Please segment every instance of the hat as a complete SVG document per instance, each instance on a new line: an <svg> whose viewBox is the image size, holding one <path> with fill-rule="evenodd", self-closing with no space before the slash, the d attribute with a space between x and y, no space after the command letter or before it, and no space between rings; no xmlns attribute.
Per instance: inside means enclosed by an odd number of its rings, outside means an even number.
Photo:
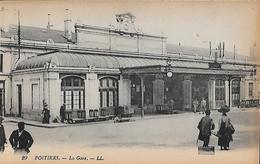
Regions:
<svg viewBox="0 0 260 164"><path fill-rule="evenodd" d="M225 106L221 106L220 110L219 108L218 111L218 112L225 113L229 112L230 110L230 109L226 104Z"/></svg>
<svg viewBox="0 0 260 164"><path fill-rule="evenodd" d="M211 111L207 109L205 112L206 115L210 115L211 112L209 112Z"/></svg>

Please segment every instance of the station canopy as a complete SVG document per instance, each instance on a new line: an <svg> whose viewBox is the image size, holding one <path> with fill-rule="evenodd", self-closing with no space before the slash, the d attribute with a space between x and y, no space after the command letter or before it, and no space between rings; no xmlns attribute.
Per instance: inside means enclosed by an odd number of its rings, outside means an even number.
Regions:
<svg viewBox="0 0 260 164"><path fill-rule="evenodd" d="M124 71L124 73L136 71L143 71L144 74L145 69L150 69L156 67L166 67L170 58L171 64L172 69L173 67L173 72L175 71L182 70L181 74L186 72L189 73L196 73L196 69L201 71L199 72L212 73L212 68L209 68L209 62L200 60L185 60L163 57L158 57L135 55L130 56L122 55L114 55L102 53L84 53L65 51L57 51L54 52L43 54L33 57L27 59L22 61L17 65L16 70L28 70L40 68L45 68L46 63L50 63L54 64L58 68L88 68L91 66L102 69L119 69ZM217 74L223 74L223 71L234 72L238 73L252 71L253 66L247 66L243 65L223 63L221 70L213 70L220 72Z"/></svg>

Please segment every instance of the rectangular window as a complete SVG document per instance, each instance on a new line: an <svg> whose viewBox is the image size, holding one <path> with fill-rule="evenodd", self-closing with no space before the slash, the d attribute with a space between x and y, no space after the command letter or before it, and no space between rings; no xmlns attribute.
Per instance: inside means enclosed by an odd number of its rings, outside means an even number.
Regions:
<svg viewBox="0 0 260 164"><path fill-rule="evenodd" d="M80 104L79 108L82 109L84 109L84 91L80 91Z"/></svg>
<svg viewBox="0 0 260 164"><path fill-rule="evenodd" d="M103 91L102 96L102 107L107 107L107 92L105 91Z"/></svg>
<svg viewBox="0 0 260 164"><path fill-rule="evenodd" d="M79 109L79 103L80 105L79 98L79 91L73 91L73 109Z"/></svg>
<svg viewBox="0 0 260 164"><path fill-rule="evenodd" d="M39 85L37 84L32 84L32 109L35 110L33 109L39 110L40 108L39 92Z"/></svg>
<svg viewBox="0 0 260 164"><path fill-rule="evenodd" d="M251 81L249 84L249 97L252 97L253 95L253 83Z"/></svg>
<svg viewBox="0 0 260 164"><path fill-rule="evenodd" d="M113 101L114 96L113 95L113 91L109 91L109 104L108 102L109 105L107 106L114 106Z"/></svg>
<svg viewBox="0 0 260 164"><path fill-rule="evenodd" d="M0 54L0 72L3 72L3 54Z"/></svg>
<svg viewBox="0 0 260 164"><path fill-rule="evenodd" d="M225 99L225 84L224 80L216 80L215 91L215 100L218 101L224 101Z"/></svg>
<svg viewBox="0 0 260 164"><path fill-rule="evenodd" d="M61 102L61 105L63 105L64 101L64 91L61 91L61 100L60 98Z"/></svg>
<svg viewBox="0 0 260 164"><path fill-rule="evenodd" d="M65 91L65 97L66 95L65 99L66 109L71 110L72 108L72 98L71 91Z"/></svg>

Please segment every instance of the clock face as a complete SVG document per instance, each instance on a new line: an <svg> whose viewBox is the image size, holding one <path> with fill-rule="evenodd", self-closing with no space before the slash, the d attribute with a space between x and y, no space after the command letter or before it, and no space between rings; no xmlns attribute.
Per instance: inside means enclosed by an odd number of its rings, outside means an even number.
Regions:
<svg viewBox="0 0 260 164"><path fill-rule="evenodd" d="M127 22L123 22L123 29L127 31L129 30L129 22L125 21Z"/></svg>

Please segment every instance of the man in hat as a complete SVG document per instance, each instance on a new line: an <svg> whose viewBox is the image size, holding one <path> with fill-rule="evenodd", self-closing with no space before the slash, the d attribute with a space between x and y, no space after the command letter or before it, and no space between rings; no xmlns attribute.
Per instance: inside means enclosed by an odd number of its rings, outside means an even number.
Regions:
<svg viewBox="0 0 260 164"><path fill-rule="evenodd" d="M28 153L30 152L29 148L32 146L33 142L34 142L32 137L28 131L24 130L24 122L18 122L18 129L13 131L11 135L10 136L9 140L11 145L14 150L15 154L17 152L24 153Z"/></svg>
<svg viewBox="0 0 260 164"><path fill-rule="evenodd" d="M61 122L64 123L65 115L65 103L63 103L63 104L60 108L60 114Z"/></svg>
<svg viewBox="0 0 260 164"><path fill-rule="evenodd" d="M4 150L4 144L8 143L6 141L6 139L4 127L2 124L3 119L4 120L1 116L0 118L0 152L3 152Z"/></svg>
<svg viewBox="0 0 260 164"><path fill-rule="evenodd" d="M213 120L210 116L210 110L206 110L206 112L205 110L206 116L202 117L197 127L198 128L200 132L199 131L199 135L198 139L203 141L204 143L203 142L203 147L208 147L209 142L211 133L211 129L212 131L215 127L214 122L213 124Z"/></svg>
<svg viewBox="0 0 260 164"><path fill-rule="evenodd" d="M50 116L50 109L49 111L48 106L46 102L45 101L42 113L43 114L43 118L42 123L45 124L49 124Z"/></svg>

